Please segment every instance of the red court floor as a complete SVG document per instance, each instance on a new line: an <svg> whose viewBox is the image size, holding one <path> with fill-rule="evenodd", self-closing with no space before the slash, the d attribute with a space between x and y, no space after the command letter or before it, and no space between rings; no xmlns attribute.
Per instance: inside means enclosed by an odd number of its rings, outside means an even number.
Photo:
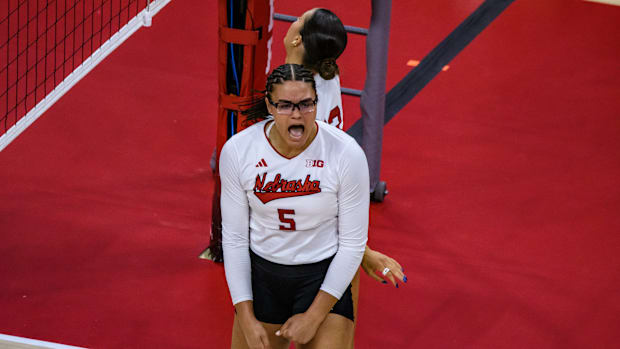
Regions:
<svg viewBox="0 0 620 349"><path fill-rule="evenodd" d="M404 265L409 282L398 289L362 277L356 348L618 348L620 333L620 7L576 0L516 0L385 127L382 174L390 192L384 203L371 205L370 246L394 257ZM0 333L86 347L103 348L227 348L233 313L221 265L197 258L209 241L210 209L213 183L208 161L215 144L217 1L174 0L154 18L152 27L139 30L0 154ZM483 2L479 0L393 1L388 74L389 89L411 69L406 62L421 59ZM349 25L368 27L371 1L277 1L276 12L297 15L312 7L330 7ZM344 86L362 89L365 74L364 39L351 34L347 50L339 62ZM345 96L346 127L359 118L358 100ZM280 43L288 24L276 23L274 62L284 61Z"/></svg>

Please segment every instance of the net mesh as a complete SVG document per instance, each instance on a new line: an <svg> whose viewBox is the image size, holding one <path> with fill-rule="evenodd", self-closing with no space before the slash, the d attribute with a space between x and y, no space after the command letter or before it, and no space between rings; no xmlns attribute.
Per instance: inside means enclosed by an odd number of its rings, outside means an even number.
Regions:
<svg viewBox="0 0 620 349"><path fill-rule="evenodd" d="M147 7L147 0L2 0L0 4L0 135L4 134L22 118L92 54L141 11Z"/></svg>

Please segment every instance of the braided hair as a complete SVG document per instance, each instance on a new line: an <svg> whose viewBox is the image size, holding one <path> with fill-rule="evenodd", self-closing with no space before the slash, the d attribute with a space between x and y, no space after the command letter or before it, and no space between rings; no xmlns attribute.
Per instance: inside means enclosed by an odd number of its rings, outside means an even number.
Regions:
<svg viewBox="0 0 620 349"><path fill-rule="evenodd" d="M318 73L324 80L329 80L339 73L339 69L336 63L336 59L342 54L347 44L347 34L342 22L334 13L327 9L319 8L308 18L304 21L304 25L300 32L305 50L304 55L302 59L303 65Z"/></svg>
<svg viewBox="0 0 620 349"><path fill-rule="evenodd" d="M273 70L271 74L267 78L266 87L265 91L263 91L249 103L244 105L245 109L240 112L247 117L246 118L245 123L253 123L267 118L269 114L264 98L266 97L271 100L271 94L274 89L274 85L281 84L287 81L300 81L310 83L316 94L316 84L312 72L301 65L295 64L283 64Z"/></svg>

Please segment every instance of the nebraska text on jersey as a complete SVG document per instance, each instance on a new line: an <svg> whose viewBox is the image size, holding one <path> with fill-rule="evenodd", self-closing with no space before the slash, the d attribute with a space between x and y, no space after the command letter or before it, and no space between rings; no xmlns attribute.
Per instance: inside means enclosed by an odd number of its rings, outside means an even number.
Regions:
<svg viewBox="0 0 620 349"><path fill-rule="evenodd" d="M254 193L259 200L264 204L270 201L282 198L309 195L321 192L320 184L320 180L310 180L310 175L307 175L302 184L302 179L294 180L283 180L278 172L273 181L265 182L266 178L266 173L263 173L262 177L257 175L254 189Z"/></svg>

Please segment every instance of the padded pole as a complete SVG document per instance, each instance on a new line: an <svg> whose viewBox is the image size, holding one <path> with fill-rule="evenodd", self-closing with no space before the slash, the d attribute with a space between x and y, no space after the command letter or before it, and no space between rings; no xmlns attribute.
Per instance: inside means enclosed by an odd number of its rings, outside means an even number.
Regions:
<svg viewBox="0 0 620 349"><path fill-rule="evenodd" d="M391 0L372 0L372 12L369 31L366 41L366 58L367 68L366 79L360 102L362 117L362 140L361 145L367 156L370 174L370 192L372 193L379 181L380 173L385 105L385 97L389 33L391 10Z"/></svg>

